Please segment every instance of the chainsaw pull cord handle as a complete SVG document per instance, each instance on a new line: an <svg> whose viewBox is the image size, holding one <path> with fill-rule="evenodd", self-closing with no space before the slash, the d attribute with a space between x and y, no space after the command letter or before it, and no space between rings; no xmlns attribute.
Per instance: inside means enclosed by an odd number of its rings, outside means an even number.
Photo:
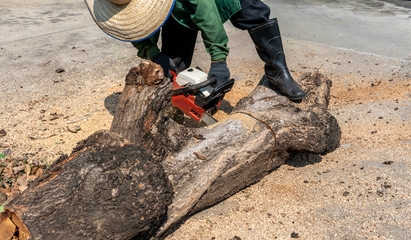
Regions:
<svg viewBox="0 0 411 240"><path fill-rule="evenodd" d="M188 85L171 91L172 95L172 96L181 95L186 95L195 93L195 92L204 87L212 85L216 82L216 78L214 77L211 78L206 80L206 81L196 84L188 84Z"/></svg>

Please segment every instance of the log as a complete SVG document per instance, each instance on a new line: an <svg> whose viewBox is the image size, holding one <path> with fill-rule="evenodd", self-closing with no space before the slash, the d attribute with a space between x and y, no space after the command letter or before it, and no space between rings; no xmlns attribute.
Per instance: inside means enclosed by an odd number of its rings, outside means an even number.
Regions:
<svg viewBox="0 0 411 240"><path fill-rule="evenodd" d="M142 236L159 227L164 218L167 207L172 197L171 187L160 165L155 163L149 154L140 147L130 144L127 140L116 134L106 131L99 131L80 143L69 157L62 157L53 164L48 171L35 180L28 189L8 204L5 211L0 216L0 236L6 236L1 239L30 239L129 239L139 234Z"/></svg>
<svg viewBox="0 0 411 240"><path fill-rule="evenodd" d="M171 204L168 208L167 220L156 235L157 239L165 236L188 217L227 198L245 187L258 181L284 162L292 154L298 152L325 154L334 150L339 146L341 132L337 121L327 110L330 95L331 81L319 73L303 75L301 82L308 95L302 103L294 103L267 87L267 80L263 78L255 90L247 97L240 101L229 116L216 124L205 128L188 128L175 122L168 108L170 100L170 82L159 82L152 84L140 85L145 74L138 74L139 69L132 69L127 78L129 79L122 94L112 123L111 130L133 142L142 144L147 151L157 156L173 187L174 196ZM147 62L139 67L151 65Z"/></svg>
<svg viewBox="0 0 411 240"><path fill-rule="evenodd" d="M67 239L68 234L85 239L134 239L162 239L193 214L219 202L261 179L298 151L323 155L335 150L339 145L341 133L337 120L327 111L330 95L331 81L319 73L307 74L302 77L301 84L308 94L302 103L294 103L267 87L267 81L264 77L253 92L239 102L228 117L211 126L196 128L182 124L170 105L171 91L171 82L162 75L161 67L147 60L136 67L132 68L126 78L126 84L119 101L110 130L97 132L81 143L68 158L63 158L55 163L42 179L37 180L21 195L8 204L5 212L0 215L0 222L12 227L10 231L20 236L30 236L34 239Z"/></svg>

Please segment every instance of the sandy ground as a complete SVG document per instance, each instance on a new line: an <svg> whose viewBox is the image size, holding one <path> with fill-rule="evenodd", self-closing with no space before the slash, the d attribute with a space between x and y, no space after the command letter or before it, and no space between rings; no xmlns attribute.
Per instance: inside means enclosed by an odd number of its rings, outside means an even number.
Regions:
<svg viewBox="0 0 411 240"><path fill-rule="evenodd" d="M330 110L338 120L342 130L341 148L325 156L298 154L260 181L220 203L191 217L172 234L167 239L331 239L411 239L410 183L411 115L411 59L363 53L285 37L283 41L289 67L296 79L304 73L317 71L329 77L333 82ZM0 40L1 86L0 130L4 129L6 134L0 138L0 152L21 161L37 161L45 165L50 164L62 154L69 154L76 143L98 130L109 129L116 103L124 85L124 78L129 69L140 62L134 49L127 44L115 41L99 32L84 11L65 11L75 4L67 0L58 2L60 7L56 10L52 4L38 7L35 0L28 4L39 15L29 15L41 25L45 15L50 17L48 26L55 26L49 31L38 35L23 20L24 11L10 20L19 27L8 28L3 17L0 29L16 33ZM227 26L230 42L231 53L228 62L232 76L237 80L216 118L222 120L239 100L253 90L263 74L263 64L259 59L246 33ZM208 71L209 60L199 39L193 65ZM13 13L13 7L1 8L2 16ZM36 37L24 37L20 31L27 31ZM75 23L88 22L79 29ZM61 67L65 72L55 72Z"/></svg>

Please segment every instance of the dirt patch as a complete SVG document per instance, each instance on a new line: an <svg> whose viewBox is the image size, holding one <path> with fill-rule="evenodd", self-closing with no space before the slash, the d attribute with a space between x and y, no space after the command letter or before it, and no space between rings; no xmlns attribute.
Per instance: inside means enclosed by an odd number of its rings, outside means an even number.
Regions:
<svg viewBox="0 0 411 240"><path fill-rule="evenodd" d="M359 237L379 239L407 239L411 228L408 217L411 213L409 209L410 198L409 179L411 133L410 118L410 90L409 65L403 60L389 59L319 46L288 39L286 46L292 46L288 52L289 66L297 80L304 72L318 71L333 80L330 105L331 112L338 120L342 129L341 147L336 151L325 156L298 153L284 165L267 176L260 182L245 189L225 201L190 218L166 239L288 239L298 237L302 239L355 239ZM7 111L0 129L4 129L0 136L0 152L23 164L38 164L46 167L63 154L69 154L76 144L96 131L110 128L117 99L124 86L124 79L114 79L103 85L88 83L77 86L66 86L67 80L53 83L55 87L71 89L71 96L44 94ZM240 46L233 45L229 64L232 75L236 80L233 90L227 94L220 111L214 116L220 120L227 116L239 100L250 93L258 83L263 73L262 64L252 48L239 53ZM194 63L207 70L201 63L205 61L197 56ZM200 50L200 55L206 54ZM23 169L20 174L26 174Z"/></svg>

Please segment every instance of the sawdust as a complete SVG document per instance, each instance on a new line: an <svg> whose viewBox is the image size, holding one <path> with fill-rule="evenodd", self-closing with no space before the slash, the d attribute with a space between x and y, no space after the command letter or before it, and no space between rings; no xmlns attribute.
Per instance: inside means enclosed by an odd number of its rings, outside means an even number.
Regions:
<svg viewBox="0 0 411 240"><path fill-rule="evenodd" d="M361 74L339 73L333 64L321 67L320 73L324 74L334 82L331 91L330 110L338 120L342 129L341 149L325 156L299 155L291 160L258 183L243 190L221 203L192 217L166 239L232 239L235 235L245 239L288 239L291 233L297 233L303 239L355 239L359 236L377 239L401 239L402 234L384 238L386 233L405 232L411 227L405 216L411 214L404 208L409 200L408 176L411 132L409 105L411 80L402 76L393 76L388 70L386 75L370 75L364 78L368 66L361 66ZM7 121L1 126L6 132L6 136L0 138L0 152L10 152L10 156L29 161L37 160L45 164L50 164L63 154L69 154L78 142L99 130L110 129L116 102L124 84L124 79L116 79L106 86L96 87L92 84L85 86L70 97L42 97L22 105L7 113ZM260 60L253 58L237 64L232 62L230 69L236 81L232 91L227 94L220 110L214 117L223 122L240 99L246 96L254 89L263 73ZM304 59L311 68L302 69L295 65L291 65L290 69L299 69L292 73L297 80L305 71L314 71L315 66L327 62L316 54L311 54L312 59ZM246 125L251 132L257 121L241 113L234 116ZM373 61L391 62L393 60L352 54L345 57L360 59L369 57ZM393 188L380 188L384 181ZM382 165L383 161L393 161L392 165ZM300 52L307 48L307 44L301 44ZM70 132L67 127L80 130ZM329 54L337 54L328 49L327 58ZM296 52L299 52L299 45L295 44ZM291 53L291 60L298 54ZM43 137L33 139L28 136ZM316 51L310 45L312 53ZM345 226L350 226L349 232Z"/></svg>

